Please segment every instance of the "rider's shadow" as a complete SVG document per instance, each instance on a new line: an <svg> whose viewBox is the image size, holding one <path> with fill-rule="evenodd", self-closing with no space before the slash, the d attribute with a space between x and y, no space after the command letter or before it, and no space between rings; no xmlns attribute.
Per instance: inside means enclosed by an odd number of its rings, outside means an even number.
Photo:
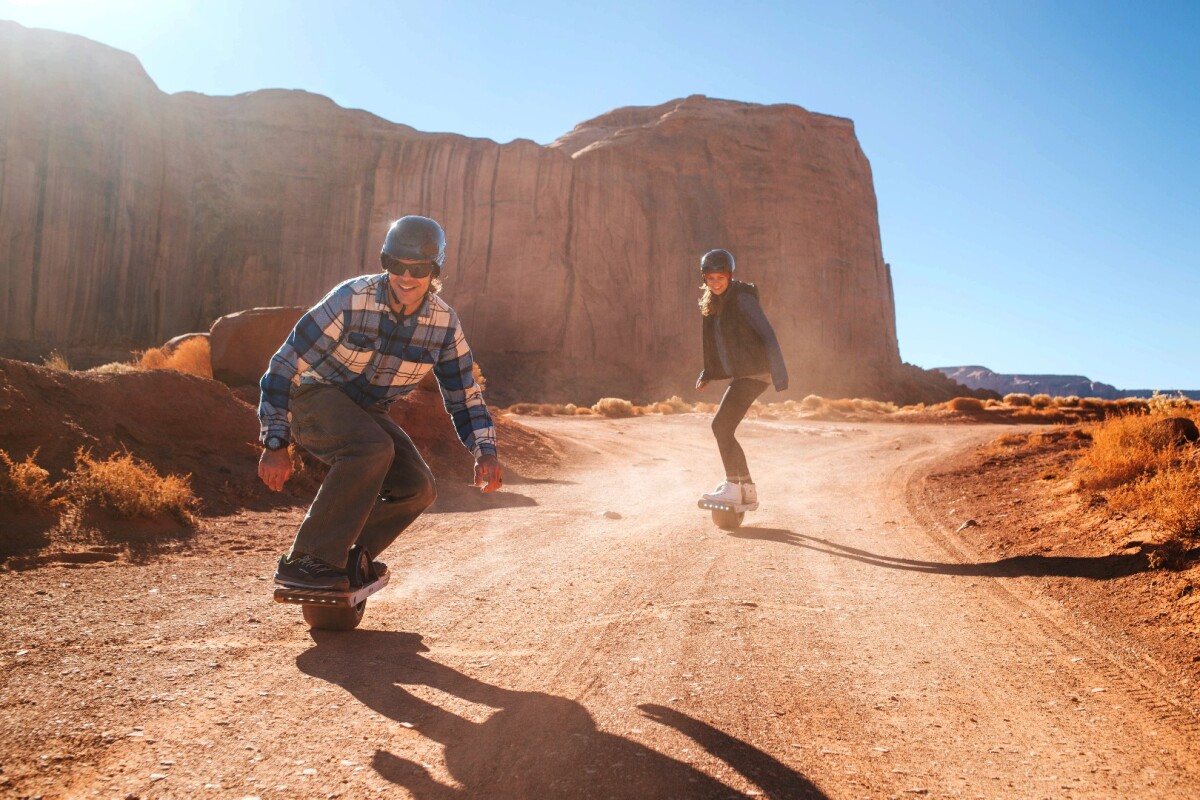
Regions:
<svg viewBox="0 0 1200 800"><path fill-rule="evenodd" d="M418 634L362 630L350 636L313 631L317 645L296 658L300 671L343 687L367 707L394 720L411 724L415 730L443 746L446 768L462 788L440 783L420 764L383 750L377 751L372 764L379 774L423 800L486 798L493 800L525 800L529 798L603 798L617 800L684 798L747 798L744 794L685 763L626 738L599 730L587 709L576 701L544 693L510 690L480 681L421 655L428 652ZM759 786L767 798L822 798L826 797L802 775L763 752L680 712L646 705L641 709L647 718L679 730ZM423 686L496 710L477 723L412 694L405 686Z"/></svg>

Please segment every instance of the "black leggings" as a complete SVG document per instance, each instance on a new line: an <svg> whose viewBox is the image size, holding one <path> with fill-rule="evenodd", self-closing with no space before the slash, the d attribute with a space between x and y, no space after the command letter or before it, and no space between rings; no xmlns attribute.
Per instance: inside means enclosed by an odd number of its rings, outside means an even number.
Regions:
<svg viewBox="0 0 1200 800"><path fill-rule="evenodd" d="M759 380L748 378L737 378L732 381L724 393L719 407L712 421L712 429L717 442L728 481L750 481L750 474L744 452L734 435L736 429L755 400L765 391L769 384Z"/></svg>

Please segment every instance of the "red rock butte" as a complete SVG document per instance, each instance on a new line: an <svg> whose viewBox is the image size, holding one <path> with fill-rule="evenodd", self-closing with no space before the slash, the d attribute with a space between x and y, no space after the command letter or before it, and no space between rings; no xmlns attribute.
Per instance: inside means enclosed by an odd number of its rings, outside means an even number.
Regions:
<svg viewBox="0 0 1200 800"><path fill-rule="evenodd" d="M583 123L548 146L422 132L302 91L267 90L231 97L162 93L133 56L79 37L0 22L0 289L0 354L15 355L42 347L144 347L208 326L221 315L253 307L313 304L339 280L379 269L377 253L390 220L406 214L426 214L444 223L449 241L444 297L457 309L494 394L513 399L590 401L603 394L648 399L687 392L700 369L699 256L715 246L735 252L739 277L757 283L789 364L793 397L808 394L887 397L900 369L890 271L882 256L872 174L850 121L788 105L758 105L694 96L653 107L621 108Z"/></svg>

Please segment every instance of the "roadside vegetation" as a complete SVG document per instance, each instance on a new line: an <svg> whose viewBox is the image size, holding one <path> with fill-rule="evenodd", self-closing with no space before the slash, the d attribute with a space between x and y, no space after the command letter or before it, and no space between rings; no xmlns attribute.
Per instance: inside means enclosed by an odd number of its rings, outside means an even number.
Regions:
<svg viewBox="0 0 1200 800"><path fill-rule="evenodd" d="M1160 530L1165 538L1152 556L1152 565L1178 569L1186 565L1189 550L1200 541L1200 405L1180 398L1155 397L1144 414L1115 416L1095 425L1092 430L1092 446L1084 450L1078 462L1078 484L1080 491L1091 493L1106 502L1113 511L1150 524Z"/></svg>
<svg viewBox="0 0 1200 800"><path fill-rule="evenodd" d="M1119 416L1149 413L1151 400L1141 399L1102 400L1094 398L1052 397L1045 395L1009 394L1001 400L960 397L941 403L900 406L890 402L859 398L826 398L811 394L802 399L770 403L755 402L746 418L866 421L874 420L903 422L946 421L1046 424L1073 424ZM705 401L690 403L675 395L665 400L641 404L623 398L605 397L590 405L539 403L517 403L502 410L510 414L532 416L594 416L612 418L688 413L712 414L718 404Z"/></svg>
<svg viewBox="0 0 1200 800"><path fill-rule="evenodd" d="M989 458L1002 454L1033 455L1048 448L1070 453L1070 475L1073 489L1090 509L1107 509L1110 514L1132 521L1157 541L1149 551L1149 565L1155 568L1184 569L1200 548L1200 404L1182 397L1159 396L1135 402L1117 401L1100 406L1083 399L1078 407L1103 408L1106 413L1099 419L1081 424L1058 425L1042 433L1012 433L998 437L984 452Z"/></svg>
<svg viewBox="0 0 1200 800"><path fill-rule="evenodd" d="M37 452L31 453L22 461L16 461L5 450L0 450L0 507L15 512L52 509L64 513L79 514L99 509L121 519L156 519L169 516L187 527L195 524L198 501L191 489L189 476L162 475L151 465L127 453L116 453L99 460L83 449L76 452L74 467L56 481L51 480L50 472L36 463Z"/></svg>
<svg viewBox="0 0 1200 800"><path fill-rule="evenodd" d="M132 351L129 361L117 361L80 371L87 374L121 374L146 370L172 370L212 379L211 352L208 340L202 336L183 341L175 347L153 347L143 351ZM42 366L62 371L72 371L67 358L56 349L43 359Z"/></svg>

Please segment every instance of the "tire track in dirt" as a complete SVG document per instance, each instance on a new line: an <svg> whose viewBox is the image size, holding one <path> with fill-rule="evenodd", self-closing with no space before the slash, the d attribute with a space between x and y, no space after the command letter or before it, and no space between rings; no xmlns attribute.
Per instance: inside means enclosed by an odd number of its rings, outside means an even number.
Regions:
<svg viewBox="0 0 1200 800"><path fill-rule="evenodd" d="M1147 724L1152 726L1155 719L1170 721L1171 726L1160 738L1161 744L1200 756L1200 712L1174 691L1163 670L1149 658L1118 638L1100 639L1101 634L1089 623L1068 612L1056 601L1039 593L1032 580L1014 571L1007 581L993 580L984 586L999 607L1013 611L1037 625L1041 634L1056 645L1058 651L1087 654L1070 657L1072 665L1086 662L1099 676L1098 685L1119 687L1136 699L1130 713L1143 709L1153 710L1146 718ZM965 564L980 560L982 556L952 532L948 515L936 513L927 484L928 469L914 469L911 473L897 476L892 488L893 496L906 498L915 517L921 521L933 544L950 559ZM1155 670L1158 676L1149 674L1147 667Z"/></svg>

